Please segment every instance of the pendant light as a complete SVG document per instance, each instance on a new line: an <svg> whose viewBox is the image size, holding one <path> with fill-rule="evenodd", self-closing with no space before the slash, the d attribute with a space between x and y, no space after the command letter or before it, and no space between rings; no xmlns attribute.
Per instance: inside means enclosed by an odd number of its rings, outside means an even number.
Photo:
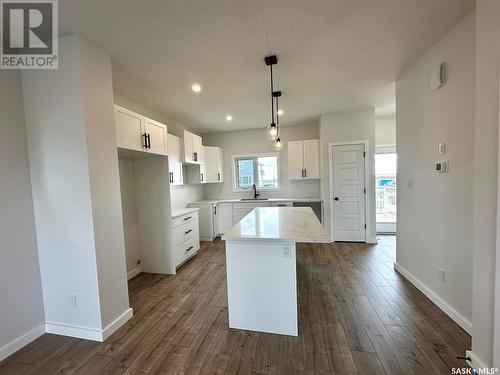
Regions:
<svg viewBox="0 0 500 375"><path fill-rule="evenodd" d="M281 139L280 141L279 134L279 129L280 131L279 124L279 116L278 112L279 108L279 98L281 95L281 91L276 91L278 92L273 92L273 98L276 98L276 128L277 132L276 134L275 149L276 151L280 151L282 146Z"/></svg>
<svg viewBox="0 0 500 375"><path fill-rule="evenodd" d="M266 65L270 67L270 78L271 100L271 122L267 129L267 133L268 139L272 141L276 140L278 133L278 127L275 121L274 102L273 92L274 88L273 77L273 65L277 64L277 56L275 55L265 57Z"/></svg>

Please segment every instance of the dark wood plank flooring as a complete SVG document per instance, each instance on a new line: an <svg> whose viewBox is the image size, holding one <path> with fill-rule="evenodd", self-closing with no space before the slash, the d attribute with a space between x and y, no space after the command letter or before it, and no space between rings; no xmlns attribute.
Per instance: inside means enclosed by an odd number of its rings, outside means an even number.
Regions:
<svg viewBox="0 0 500 375"><path fill-rule="evenodd" d="M0 363L0 374L288 374L449 374L452 367L466 367L465 361L455 359L471 346L471 337L393 269L395 237L381 236L381 242L376 246L363 244L337 243L333 245L302 244L297 247L299 295L299 338L228 329L224 245L222 241L203 243L199 255L184 265L176 276L142 274L129 281L130 303L134 310L134 317L103 343L46 334Z"/></svg>

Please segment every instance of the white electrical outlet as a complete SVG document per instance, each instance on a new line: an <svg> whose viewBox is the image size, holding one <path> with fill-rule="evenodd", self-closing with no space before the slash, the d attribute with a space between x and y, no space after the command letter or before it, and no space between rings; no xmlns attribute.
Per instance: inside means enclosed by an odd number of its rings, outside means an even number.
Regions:
<svg viewBox="0 0 500 375"><path fill-rule="evenodd" d="M443 268L439 268L438 270L439 280L444 283L445 281L445 270Z"/></svg>
<svg viewBox="0 0 500 375"><path fill-rule="evenodd" d="M70 297L70 301L71 307L76 309L77 307L77 298L76 294L71 294Z"/></svg>
<svg viewBox="0 0 500 375"><path fill-rule="evenodd" d="M290 247L286 246L285 245L282 249L282 255L284 258L288 258L291 257L291 252Z"/></svg>

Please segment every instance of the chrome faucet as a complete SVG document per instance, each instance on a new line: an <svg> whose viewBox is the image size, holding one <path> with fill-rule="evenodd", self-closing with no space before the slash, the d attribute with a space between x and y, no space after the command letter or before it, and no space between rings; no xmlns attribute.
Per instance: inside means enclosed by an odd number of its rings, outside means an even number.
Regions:
<svg viewBox="0 0 500 375"><path fill-rule="evenodd" d="M254 199L258 199L256 198L261 194L257 193L256 184L253 184Z"/></svg>

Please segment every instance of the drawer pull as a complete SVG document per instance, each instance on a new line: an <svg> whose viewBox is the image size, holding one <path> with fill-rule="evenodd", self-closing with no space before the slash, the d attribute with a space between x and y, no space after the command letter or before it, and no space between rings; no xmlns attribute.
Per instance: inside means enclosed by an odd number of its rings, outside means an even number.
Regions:
<svg viewBox="0 0 500 375"><path fill-rule="evenodd" d="M187 234L193 231L191 230L193 229L190 229L186 231L183 233Z"/></svg>
<svg viewBox="0 0 500 375"><path fill-rule="evenodd" d="M187 250L186 248L186 252L189 252L192 248L193 250L193 246L189 247Z"/></svg>
<svg viewBox="0 0 500 375"><path fill-rule="evenodd" d="M186 221L192 218L191 216L184 218L184 221Z"/></svg>

